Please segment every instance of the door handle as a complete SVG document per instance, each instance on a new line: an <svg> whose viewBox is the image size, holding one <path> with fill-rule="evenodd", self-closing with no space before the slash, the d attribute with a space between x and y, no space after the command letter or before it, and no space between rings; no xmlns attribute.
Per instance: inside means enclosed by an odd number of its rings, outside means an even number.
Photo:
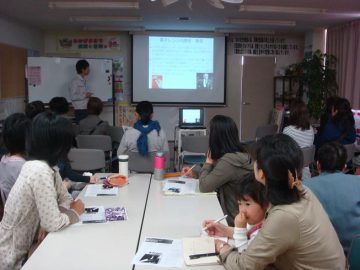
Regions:
<svg viewBox="0 0 360 270"><path fill-rule="evenodd" d="M251 103L249 102L243 102L242 105L251 105Z"/></svg>

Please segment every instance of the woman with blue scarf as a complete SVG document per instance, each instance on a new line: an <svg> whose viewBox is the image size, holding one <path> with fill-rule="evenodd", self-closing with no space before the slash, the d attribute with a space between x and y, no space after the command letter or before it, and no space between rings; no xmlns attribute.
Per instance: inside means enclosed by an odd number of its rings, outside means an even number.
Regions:
<svg viewBox="0 0 360 270"><path fill-rule="evenodd" d="M127 130L123 136L120 145L118 149L118 155L120 155L130 151L131 152L138 152L144 156L151 152L169 152L168 143L164 130L163 132L158 121L153 121L153 108L152 104L148 101L143 101L137 104L135 114L137 121L134 125L134 127Z"/></svg>

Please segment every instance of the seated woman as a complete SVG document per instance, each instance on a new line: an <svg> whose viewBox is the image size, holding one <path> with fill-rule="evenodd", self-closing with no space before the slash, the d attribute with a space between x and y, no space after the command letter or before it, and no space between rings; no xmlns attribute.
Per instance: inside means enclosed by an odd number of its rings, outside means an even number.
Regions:
<svg viewBox="0 0 360 270"><path fill-rule="evenodd" d="M22 113L16 113L7 117L4 123L3 132L3 138L5 146L6 146L7 152L1 159L0 164L0 189L5 200L8 196L20 173L22 167L25 162L26 151L25 148L25 143L26 137L30 127L31 121Z"/></svg>
<svg viewBox="0 0 360 270"><path fill-rule="evenodd" d="M165 132L162 130L158 121L153 121L153 107L151 103L147 101L143 101L137 104L136 109L135 116L138 121L135 123L133 128L127 129L123 136L117 152L119 156L120 155L130 151L131 152L138 152L144 156L151 152L163 152L165 153L169 151L168 142L166 138Z"/></svg>
<svg viewBox="0 0 360 270"><path fill-rule="evenodd" d="M253 171L253 167L250 156L246 152L239 140L239 135L237 127L234 121L229 117L221 115L214 116L210 122L209 149L207 155L207 159L200 172L199 179L199 188L201 192L212 192L217 191L219 199L223 212L228 215L227 221L232 227L234 224L234 219L238 212L238 201L235 192L236 187L243 179L245 175ZM183 168L184 172L189 168Z"/></svg>
<svg viewBox="0 0 360 270"><path fill-rule="evenodd" d="M38 231L40 236L44 234L44 231L49 232L57 231L71 224L79 221L79 217L84 211L84 204L79 200L74 202L64 186L61 178L58 172L54 167L60 158L65 158L70 150L73 138L72 128L70 122L63 118L49 112L45 112L36 116L32 122L30 134L27 145L28 149L29 160L24 164L19 176L9 195L5 208L4 215L0 225L0 269L5 270L20 269L25 258L30 249L32 244L37 238L36 236ZM40 225L42 229L39 230Z"/></svg>
<svg viewBox="0 0 360 270"><path fill-rule="evenodd" d="M352 113L350 104L348 100L344 98L336 98L333 105L331 113L331 117L329 117L326 123L322 126L321 126L319 131L315 137L315 144L317 149L322 145L327 142L336 141L344 145L347 144L351 144L355 142L356 136L355 125L355 121Z"/></svg>
<svg viewBox="0 0 360 270"><path fill-rule="evenodd" d="M43 102L38 100L36 101L34 101L27 104L25 109L25 113L28 118L32 120L36 115L45 111L45 106Z"/></svg>
<svg viewBox="0 0 360 270"><path fill-rule="evenodd" d="M83 135L109 135L109 126L108 122L101 119L100 119L99 115L100 115L103 109L103 104L101 100L99 98L95 97L90 97L87 106L88 116L82 120L81 120L79 124L80 128L80 134Z"/></svg>
<svg viewBox="0 0 360 270"><path fill-rule="evenodd" d="M312 146L314 142L314 130L310 124L310 118L308 109L305 103L300 100L295 100L291 105L290 109L290 113L289 126L284 128L283 133L289 136L294 139L301 148ZM307 179L311 177L309 167L305 167L302 171L302 180Z"/></svg>
<svg viewBox="0 0 360 270"><path fill-rule="evenodd" d="M336 233L326 213L315 195L309 189L301 187L301 181L297 178L303 162L302 152L296 142L287 135L277 134L262 139L257 150L257 158L254 164L255 179L265 185L266 198L270 204L261 229L247 249L241 253L224 242L216 240L216 251L220 253L220 259L227 269L249 269L258 270L263 269L270 264L274 264L277 270L323 269L344 270L346 262L344 253ZM215 235L232 237L234 229L224 225L207 220L204 223L210 235Z"/></svg>

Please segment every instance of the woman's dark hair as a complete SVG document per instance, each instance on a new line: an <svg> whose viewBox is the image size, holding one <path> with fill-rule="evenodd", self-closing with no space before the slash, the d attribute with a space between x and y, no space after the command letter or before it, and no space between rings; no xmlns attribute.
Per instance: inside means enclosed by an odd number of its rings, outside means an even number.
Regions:
<svg viewBox="0 0 360 270"><path fill-rule="evenodd" d="M76 70L78 74L81 74L83 70L85 70L88 66L89 68L89 64L88 61L87 61L84 59L80 60L76 63Z"/></svg>
<svg viewBox="0 0 360 270"><path fill-rule="evenodd" d="M327 123L331 115L334 105L339 98L338 96L330 96L332 97L328 97L325 102L325 111L323 115L321 116L320 121L319 133L321 133L321 132Z"/></svg>
<svg viewBox="0 0 360 270"><path fill-rule="evenodd" d="M45 112L36 116L33 121L31 127L30 136L28 136L27 148L30 159L43 160L47 162L51 166L56 165L59 160L67 160L67 155L72 145L74 136L71 122L66 119L51 112Z"/></svg>
<svg viewBox="0 0 360 270"><path fill-rule="evenodd" d="M265 187L259 182L255 179L254 173L248 173L243 179L237 187L236 194L238 200L246 200L245 196L249 196L264 209L268 206L268 203L266 199Z"/></svg>
<svg viewBox="0 0 360 270"><path fill-rule="evenodd" d="M290 188L289 185L289 179L288 172L290 171L295 180L300 174L303 167L303 155L301 150L297 143L290 137L284 134L277 134L275 135L262 138L258 146L256 157L258 169L262 169L265 176L266 181L265 185L266 189L266 196L268 201L273 205L279 205L290 204L299 201L303 194L303 192L296 187Z"/></svg>
<svg viewBox="0 0 360 270"><path fill-rule="evenodd" d="M229 117L222 115L216 115L211 119L210 124L209 147L211 154L212 159L217 160L221 158L224 154L228 153L245 152L245 151L239 140L239 136L238 129L234 121Z"/></svg>
<svg viewBox="0 0 360 270"><path fill-rule="evenodd" d="M310 123L309 118L310 118L308 109L306 105L303 101L299 100L294 100L296 101L293 101L290 107L290 115L289 124L294 126L299 129L304 130L308 130L310 127Z"/></svg>
<svg viewBox="0 0 360 270"><path fill-rule="evenodd" d="M100 115L103 109L103 104L101 100L97 97L90 97L87 104L87 109L89 114L98 115Z"/></svg>
<svg viewBox="0 0 360 270"><path fill-rule="evenodd" d="M10 155L19 154L25 155L26 149L25 145L26 143L26 139L31 123L30 119L26 117L26 115L22 113L14 113L6 118L4 123L3 132L3 138L5 146L7 151Z"/></svg>
<svg viewBox="0 0 360 270"><path fill-rule="evenodd" d="M60 115L65 114L69 111L69 105L65 97L55 97L51 99L49 103L50 110L55 113Z"/></svg>
<svg viewBox="0 0 360 270"><path fill-rule="evenodd" d="M45 107L43 102L41 101L34 101L32 102L27 104L25 109L25 113L26 115L29 119L33 119L36 115L45 111Z"/></svg>
<svg viewBox="0 0 360 270"><path fill-rule="evenodd" d="M149 123L151 119L151 115L153 114L153 105L148 101L142 101L138 103L136 107L136 112L139 114L141 122L145 125Z"/></svg>
<svg viewBox="0 0 360 270"><path fill-rule="evenodd" d="M326 172L333 173L337 171L341 171L343 170L346 163L347 157L347 153L345 147L341 144L337 142L331 142L323 145L319 148L318 153L318 162L320 163L321 171Z"/></svg>
<svg viewBox="0 0 360 270"><path fill-rule="evenodd" d="M354 129L355 123L355 122L349 101L347 99L343 98L339 98L335 101L334 106L334 111L338 111L337 112L332 118L335 124L341 126L343 130L343 135L342 133L341 137L346 137L346 136L350 131Z"/></svg>

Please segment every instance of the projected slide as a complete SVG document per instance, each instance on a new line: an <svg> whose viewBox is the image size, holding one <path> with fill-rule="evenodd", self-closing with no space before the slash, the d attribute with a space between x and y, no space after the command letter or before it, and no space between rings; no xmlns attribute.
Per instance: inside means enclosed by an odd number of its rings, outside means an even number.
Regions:
<svg viewBox="0 0 360 270"><path fill-rule="evenodd" d="M165 36L149 36L149 72L148 76L149 80L149 89L153 90L158 89L173 89L194 90L201 89L212 90L214 77L213 75L214 55L214 38L173 37Z"/></svg>

